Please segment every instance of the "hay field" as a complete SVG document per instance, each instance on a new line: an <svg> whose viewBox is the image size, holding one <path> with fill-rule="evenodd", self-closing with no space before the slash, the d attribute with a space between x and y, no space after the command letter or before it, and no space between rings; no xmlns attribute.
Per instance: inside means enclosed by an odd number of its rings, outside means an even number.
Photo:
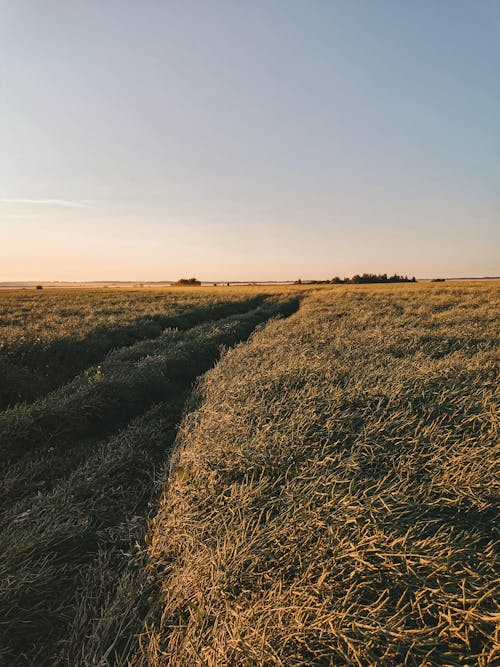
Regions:
<svg viewBox="0 0 500 667"><path fill-rule="evenodd" d="M183 290L94 291L7 292L0 295L3 331L0 361L3 365L2 394L9 397L9 404L0 414L0 619L0 663L8 665L82 664L77 627L84 626L91 602L99 609L113 594L121 571L134 569L136 545L142 538L155 493L155 476L167 457L194 380L216 362L221 349L246 339L256 327L273 317L290 315L298 306L300 292L284 294L277 290L232 289L187 291ZM131 640L128 636L119 638L127 647ZM76 658L67 658L70 647ZM138 610L131 622L138 624ZM89 582L94 588L86 593Z"/></svg>
<svg viewBox="0 0 500 667"><path fill-rule="evenodd" d="M13 665L331 666L348 665L494 665L499 659L498 490L498 347L499 282L438 284L305 287L7 292L0 294L1 333L0 364L5 371L1 387L0 450L4 464L0 476L0 664Z"/></svg>
<svg viewBox="0 0 500 667"><path fill-rule="evenodd" d="M162 583L160 621L142 637L142 664L179 666L330 665L494 665L500 661L498 637L499 606L498 569L498 360L499 285L458 284L447 286L430 285L333 289L309 296L291 319L271 324L224 357L199 385L196 400L199 406L184 419L177 438L176 453L150 537L149 566Z"/></svg>
<svg viewBox="0 0 500 667"><path fill-rule="evenodd" d="M0 370L3 380L0 390L0 410L22 401L31 401L70 379L77 373L98 362L112 349L131 345L136 342L157 337L167 327L184 329L204 321L243 311L252 303L255 307L263 298L256 290L205 290L201 291L154 289L87 289L69 290L59 289L47 291L12 291L0 293Z"/></svg>

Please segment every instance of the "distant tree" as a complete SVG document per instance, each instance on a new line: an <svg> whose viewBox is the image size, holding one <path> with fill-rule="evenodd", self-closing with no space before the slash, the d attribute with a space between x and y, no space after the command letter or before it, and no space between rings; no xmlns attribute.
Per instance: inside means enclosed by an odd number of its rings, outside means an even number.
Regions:
<svg viewBox="0 0 500 667"><path fill-rule="evenodd" d="M41 285L37 285L36 288L38 290L42 290L43 288L43 286Z"/></svg>
<svg viewBox="0 0 500 667"><path fill-rule="evenodd" d="M337 276L330 280L331 284L361 284L384 283L415 282L416 282L415 276L409 279L407 275L404 276L396 274L389 276L385 273L381 274L363 273L362 275L356 274L350 278L345 276L343 280Z"/></svg>
<svg viewBox="0 0 500 667"><path fill-rule="evenodd" d="M174 285L181 286L201 286L201 281L200 281L195 278L191 278L187 279L186 278L182 278L179 280L172 284Z"/></svg>

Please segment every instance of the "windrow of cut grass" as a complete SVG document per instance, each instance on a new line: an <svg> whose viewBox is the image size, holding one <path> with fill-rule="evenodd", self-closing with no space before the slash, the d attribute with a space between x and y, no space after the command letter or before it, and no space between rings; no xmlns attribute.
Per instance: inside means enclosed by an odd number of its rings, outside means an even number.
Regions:
<svg viewBox="0 0 500 667"><path fill-rule="evenodd" d="M40 447L53 448L85 436L106 435L166 396L175 394L178 384L183 382L185 377L195 377L209 368L220 345L229 345L247 336L258 325L274 315L291 312L297 305L296 299L285 297L264 303L251 311L199 325L185 331L166 330L155 339L141 342L109 353L100 365L92 367L69 383L31 404L19 404L0 413L0 454L7 460L13 461L32 449Z"/></svg>
<svg viewBox="0 0 500 667"><path fill-rule="evenodd" d="M199 407L185 417L179 431L171 472L166 481L159 511L150 530L149 573L162 585L161 619L142 636L142 665L192 667L340 665L387 666L495 665L499 663L498 474L499 357L498 328L499 284L457 284L448 286L351 287L310 296L289 320L271 323L228 354L204 378L198 390Z"/></svg>
<svg viewBox="0 0 500 667"><path fill-rule="evenodd" d="M91 365L97 363L112 349L131 345L138 341L158 337L167 328L187 329L204 321L213 320L253 309L262 303L265 295L251 290L190 293L178 292L174 290L150 291L64 290L40 294L0 293L0 373L2 380L0 387L0 410L22 401L33 401L66 382Z"/></svg>
<svg viewBox="0 0 500 667"><path fill-rule="evenodd" d="M34 489L29 497L12 505L3 514L0 521L0 665L22 665L77 664L84 637L97 621L99 606L114 595L121 573L134 560L135 542L141 540L149 503L153 497L155 470L168 453L182 409L183 393L177 400L158 404L110 439L96 445L67 477ZM84 627L77 643L70 641L74 633L68 628L78 623ZM62 657L71 648L74 660L66 663ZM91 607L95 617L87 618L82 609ZM93 595L84 593L87 587ZM115 618L118 626L122 619Z"/></svg>
<svg viewBox="0 0 500 667"><path fill-rule="evenodd" d="M166 459L185 400L197 376L212 365L223 348L244 339L258 326L271 317L291 314L298 306L297 297L277 296L255 309L182 331L167 331L157 338L114 351L100 365L80 376L67 386L30 405L19 405L0 414L4 463L0 479L2 503L0 527L0 663L25 665L90 664L93 642L101 648L96 665L106 652L127 651L143 617L147 617L147 597L139 601L144 581L135 574L139 563L135 542L141 539L154 493L155 470ZM122 614L118 620L113 614L114 595ZM130 631L117 637L115 633L126 624ZM126 428L107 439L102 439L122 425Z"/></svg>

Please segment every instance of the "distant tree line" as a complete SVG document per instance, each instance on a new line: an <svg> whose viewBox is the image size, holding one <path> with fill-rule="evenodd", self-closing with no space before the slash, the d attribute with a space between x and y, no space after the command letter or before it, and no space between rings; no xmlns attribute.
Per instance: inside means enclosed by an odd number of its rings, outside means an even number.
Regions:
<svg viewBox="0 0 500 667"><path fill-rule="evenodd" d="M201 286L201 281L195 278L181 278L181 279L172 284L174 285L183 286Z"/></svg>
<svg viewBox="0 0 500 667"><path fill-rule="evenodd" d="M336 276L330 280L313 280L303 281L309 284L359 284L382 283L412 283L416 282L416 277L408 278L407 274L406 276L395 274L389 276L385 273L381 274L363 273L362 275L356 274L351 278L345 277L342 280L340 277ZM302 284L303 280L299 279L294 284Z"/></svg>

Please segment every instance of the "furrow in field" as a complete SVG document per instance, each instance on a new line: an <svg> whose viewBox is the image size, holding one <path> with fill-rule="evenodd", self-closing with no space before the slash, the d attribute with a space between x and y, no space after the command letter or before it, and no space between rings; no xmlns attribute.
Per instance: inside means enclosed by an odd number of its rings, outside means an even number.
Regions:
<svg viewBox="0 0 500 667"><path fill-rule="evenodd" d="M2 381L0 388L0 411L20 402L32 402L70 380L88 367L99 362L113 349L133 345L139 341L158 338L166 328L188 329L201 323L249 311L260 305L264 299L263 294L252 297L202 302L187 306L182 302L171 304L166 312L158 312L137 317L135 321L124 324L96 324L92 330L84 334L74 329L69 336L55 333L51 338L35 336L3 343L0 347L0 374ZM98 313L95 320L100 321ZM65 324L60 324L63 331Z"/></svg>
<svg viewBox="0 0 500 667"><path fill-rule="evenodd" d="M83 438L88 418L95 418L95 412L87 417L87 406L95 406L100 394L102 379L91 383L94 398L83 403L85 416L73 417L73 429L65 432L51 454L61 465L64 474L37 488L4 511L1 519L0 558L0 607L1 625L0 658L12 664L91 664L81 657L84 644L90 653L92 641L102 647L107 641L116 644L113 655L119 650L127 651L145 615L138 605L147 603L140 590L145 582L136 576L135 542L144 532L148 506L155 493L155 470L166 461L185 399L195 378L213 363L223 345L231 345L248 337L255 327L276 315L288 315L298 307L297 299L283 299L247 313L197 327L185 332L171 332L164 340L146 341L134 348L115 351L101 368L102 375L111 374L115 398L127 422L133 412L128 397L133 396L143 411L154 402L158 404L108 440L89 447L88 455L77 458L66 468L62 463L72 438ZM119 625L127 622L130 633L126 636L116 637ZM27 456L45 456L38 447L27 451ZM115 596L117 606L124 617L118 619L112 609ZM125 377L131 386L125 394L120 391ZM50 409L61 396L57 394L45 407ZM15 462L10 468L22 475L22 468ZM132 606L124 586L134 597ZM101 410L100 414L109 419L109 411ZM58 415L65 413L69 406L65 405ZM153 381L158 391L150 389Z"/></svg>
<svg viewBox="0 0 500 667"><path fill-rule="evenodd" d="M186 377L194 377L208 368L221 345L229 345L246 336L258 325L274 315L289 312L298 305L296 299L285 299L272 303L267 303L249 312L200 325L186 331L168 330L152 342L147 341L109 354L101 365L91 368L60 389L29 405L21 404L0 413L0 453L7 460L13 461L32 449L43 447L47 449L60 447L77 437L108 434L145 410L154 403L174 394Z"/></svg>
<svg viewBox="0 0 500 667"><path fill-rule="evenodd" d="M182 394L178 400L156 405L122 431L94 448L69 476L55 484L49 492L38 492L10 509L1 522L0 555L0 611L2 619L0 626L0 657L12 664L51 664L60 649L55 645L65 637L66 629L78 605L78 584L99 554L115 566L121 566L123 550L133 550L133 537L139 538L147 505L153 496L155 469L168 453L182 409ZM114 576L113 571L105 573L101 571L100 576ZM112 588L101 593L111 596Z"/></svg>

